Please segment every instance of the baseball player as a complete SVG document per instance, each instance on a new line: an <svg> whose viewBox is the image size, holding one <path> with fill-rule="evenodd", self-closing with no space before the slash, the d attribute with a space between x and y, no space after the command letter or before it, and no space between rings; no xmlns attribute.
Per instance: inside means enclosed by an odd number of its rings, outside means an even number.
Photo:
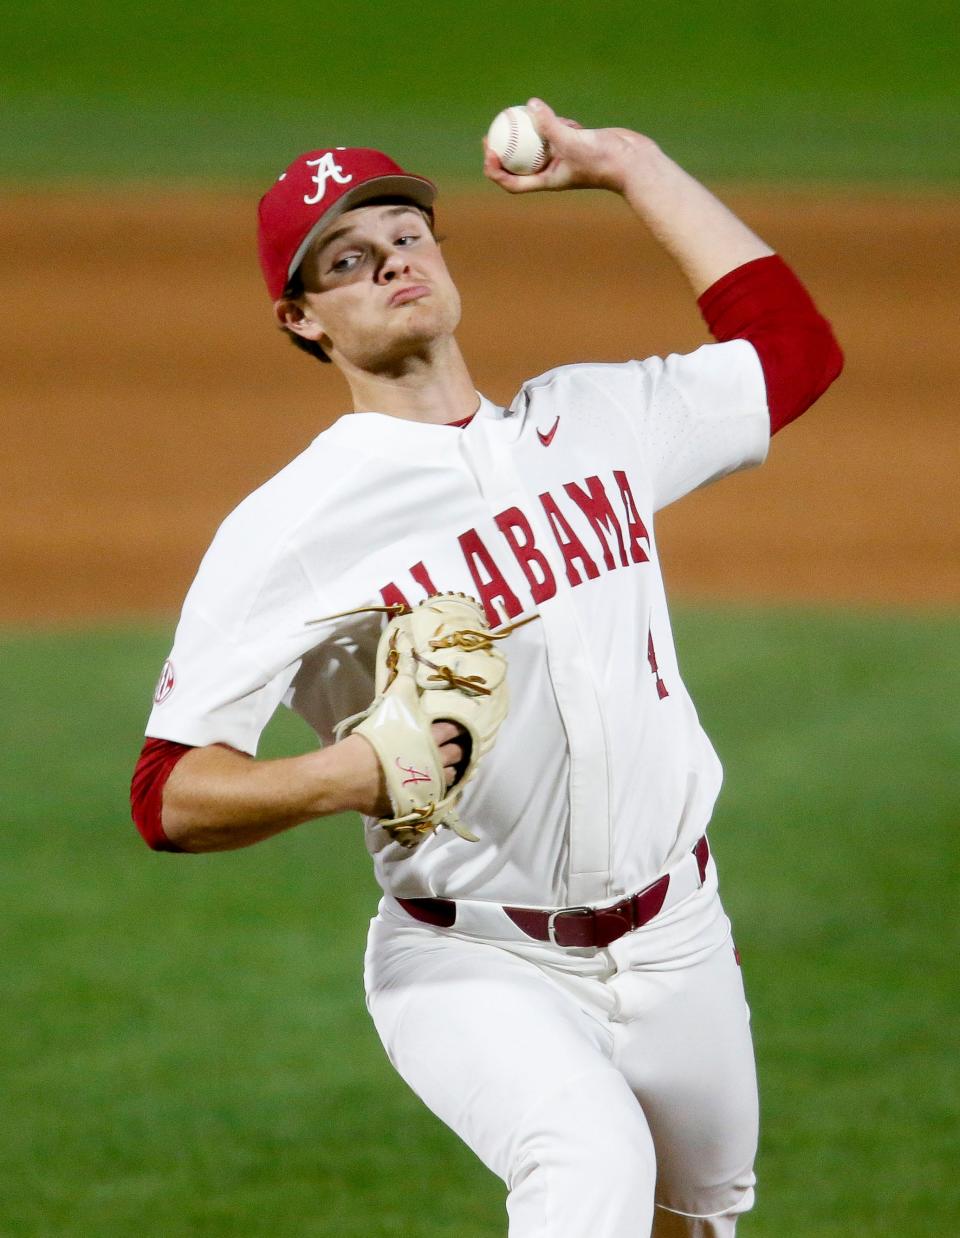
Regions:
<svg viewBox="0 0 960 1238"><path fill-rule="evenodd" d="M828 324L782 259L645 136L622 129L582 130L534 99L529 110L553 154L541 173L513 177L488 149L483 171L508 193L593 187L619 194L681 268L715 341L683 356L562 367L527 381L506 408L477 393L455 338L461 301L432 230L435 187L376 151L332 147L299 156L261 199L259 215L260 262L280 329L344 375L353 408L226 518L189 592L159 684L132 790L134 821L154 849L193 852L240 848L327 814L359 810L383 897L370 929L365 968L368 1007L392 1064L429 1107L505 1182L512 1237L729 1236L753 1200L758 1107L748 1008L706 833L722 772L679 674L658 557L654 513L697 487L764 459L770 436L805 410L840 372L841 356ZM435 594L472 595L505 657L510 697L494 746L478 758L469 725L432 716L426 726L435 775L342 725L380 701L404 654L383 624ZM323 742L316 752L288 759L254 760L261 729L281 702L305 718ZM400 810L398 789L431 777L458 795L463 831ZM445 671L415 651L414 660L468 696L483 677Z"/></svg>

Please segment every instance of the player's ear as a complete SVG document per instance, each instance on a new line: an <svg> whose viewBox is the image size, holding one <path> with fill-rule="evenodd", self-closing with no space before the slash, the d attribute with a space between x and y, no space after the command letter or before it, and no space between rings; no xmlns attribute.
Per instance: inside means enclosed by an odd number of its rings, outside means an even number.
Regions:
<svg viewBox="0 0 960 1238"><path fill-rule="evenodd" d="M321 342L324 335L323 327L310 312L295 300L287 298L282 298L274 303L274 314L279 325L290 332L313 342Z"/></svg>

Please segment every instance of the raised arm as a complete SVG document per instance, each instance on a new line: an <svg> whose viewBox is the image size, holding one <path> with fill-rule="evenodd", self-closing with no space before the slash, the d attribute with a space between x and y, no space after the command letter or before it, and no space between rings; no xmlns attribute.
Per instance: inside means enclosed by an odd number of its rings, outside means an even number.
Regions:
<svg viewBox="0 0 960 1238"><path fill-rule="evenodd" d="M595 188L606 189L622 196L677 263L698 298L699 307L714 338L720 342L743 338L754 346L763 368L772 433L776 433L810 407L842 371L843 357L830 326L796 276L775 252L707 189L664 154L652 139L624 128L584 129L576 122L559 118L544 102L532 98L527 106L538 132L550 143L551 160L539 174L518 176L505 172L493 151L485 150L484 173L509 193Z"/></svg>
<svg viewBox="0 0 960 1238"><path fill-rule="evenodd" d="M484 172L492 180L510 193L591 188L607 189L622 196L681 268L697 296L726 274L749 261L771 255L774 251L706 188L671 159L648 137L624 128L586 129L571 121L560 119L547 104L533 98L527 105L537 130L550 144L551 160L541 173L518 177L503 170L495 154L485 151Z"/></svg>

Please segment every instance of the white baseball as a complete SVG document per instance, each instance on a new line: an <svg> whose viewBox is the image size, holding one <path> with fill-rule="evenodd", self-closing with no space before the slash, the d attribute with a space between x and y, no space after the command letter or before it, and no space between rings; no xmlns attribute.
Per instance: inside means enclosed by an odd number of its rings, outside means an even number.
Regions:
<svg viewBox="0 0 960 1238"><path fill-rule="evenodd" d="M518 105L506 108L495 117L487 133L487 140L490 147L498 156L504 169L517 175L529 175L540 171L550 159L549 145L536 131L526 106Z"/></svg>

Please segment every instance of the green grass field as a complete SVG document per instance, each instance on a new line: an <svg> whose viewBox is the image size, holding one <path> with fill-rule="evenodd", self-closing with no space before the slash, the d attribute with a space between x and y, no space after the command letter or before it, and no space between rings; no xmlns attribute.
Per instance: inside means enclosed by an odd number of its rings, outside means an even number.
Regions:
<svg viewBox="0 0 960 1238"><path fill-rule="evenodd" d="M28 5L2 1L0 67L5 104L0 136L0 177L4 182L160 178L269 178L301 149L324 144L381 145L441 176L479 178L479 138L497 109L537 93L589 124L621 124L649 132L700 175L808 182L814 180L957 183L960 166L960 24L952 7L941 0L917 0L909 6L889 0L813 0L791 9L751 0L726 3L608 0L602 7L561 0L548 5L499 0L471 7L422 0L414 7L372 0L319 9L303 0L272 6L246 0L200 5L174 0L134 6L115 0L38 0Z"/></svg>
<svg viewBox="0 0 960 1238"><path fill-rule="evenodd" d="M140 843L127 819L126 787L168 632L124 629L68 634L7 634L0 643L4 679L1 865L4 873L1 1040L4 1050L0 1233L6 1236L193 1236L492 1238L505 1232L501 1188L393 1076L365 1014L359 976L364 930L377 898L358 830L351 818L311 825L245 852L205 857L155 856ZM678 643L688 682L728 773L711 834L744 959L761 1071L763 1123L758 1211L741 1226L747 1238L951 1235L960 1223L956 960L958 953L957 778L960 620L857 613L683 610L678 614ZM307 736L288 716L271 727L266 754L301 748Z"/></svg>

